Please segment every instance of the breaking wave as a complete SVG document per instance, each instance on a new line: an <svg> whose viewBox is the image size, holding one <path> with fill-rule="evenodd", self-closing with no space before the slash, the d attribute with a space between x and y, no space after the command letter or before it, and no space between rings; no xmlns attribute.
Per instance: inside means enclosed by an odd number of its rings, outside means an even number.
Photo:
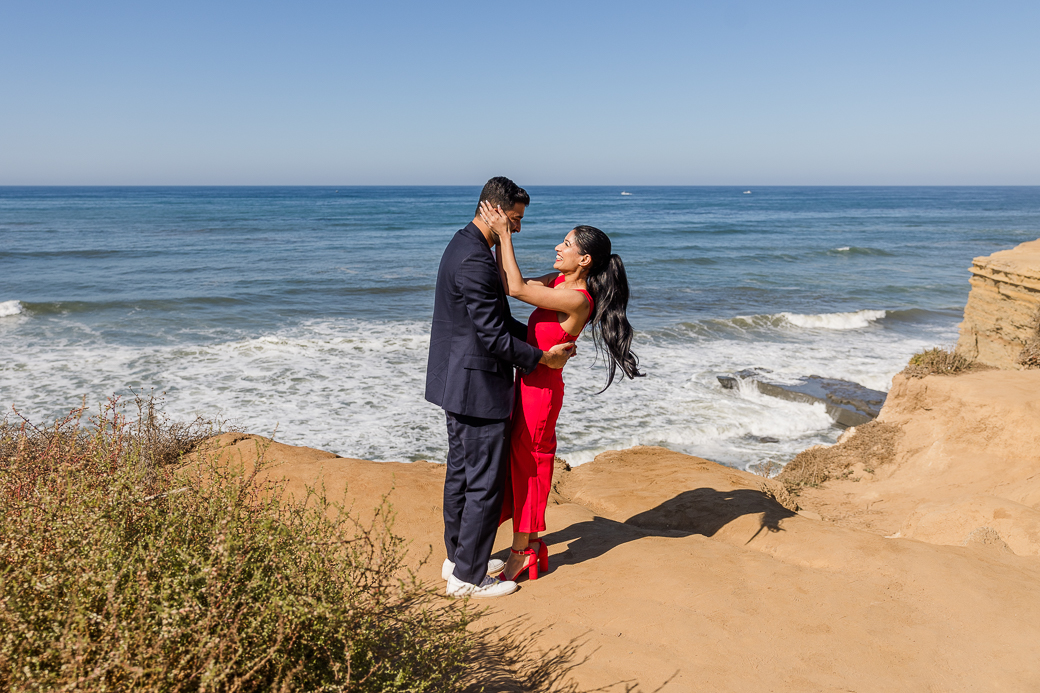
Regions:
<svg viewBox="0 0 1040 693"><path fill-rule="evenodd" d="M861 310L854 312L811 314L783 313L779 314L787 322L798 327L816 329L845 330L865 328L875 321L885 318L887 311L883 310Z"/></svg>
<svg viewBox="0 0 1040 693"><path fill-rule="evenodd" d="M10 300L1 302L0 303L0 318L17 315L22 313L22 304L17 300Z"/></svg>

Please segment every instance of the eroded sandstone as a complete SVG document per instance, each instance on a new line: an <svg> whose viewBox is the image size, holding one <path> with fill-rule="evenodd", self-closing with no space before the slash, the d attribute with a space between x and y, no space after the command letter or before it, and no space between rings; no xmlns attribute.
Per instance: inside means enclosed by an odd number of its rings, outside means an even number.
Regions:
<svg viewBox="0 0 1040 693"><path fill-rule="evenodd" d="M957 351L977 363L1008 370L1016 370L1024 367L1019 361L1023 351L1037 336L1037 318L1040 311L1040 239L987 256L975 258L972 265L971 290L961 326Z"/></svg>

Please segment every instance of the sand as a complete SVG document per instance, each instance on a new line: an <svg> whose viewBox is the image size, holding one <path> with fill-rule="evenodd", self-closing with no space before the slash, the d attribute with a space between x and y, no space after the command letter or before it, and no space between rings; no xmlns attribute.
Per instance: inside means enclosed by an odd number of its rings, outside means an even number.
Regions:
<svg viewBox="0 0 1040 693"><path fill-rule="evenodd" d="M941 544L961 545L975 528L1020 524L1020 531L1003 530L1006 542L1015 543L1019 555L1040 556L1040 534L1036 530L1040 505L1040 371L999 371L993 370L954 376L932 376L918 380L897 375L879 420L897 426L900 432L893 461L862 460L849 480L833 481L818 489L807 489L799 499L800 504L839 524Z"/></svg>
<svg viewBox="0 0 1040 693"><path fill-rule="evenodd" d="M514 633L538 630L537 647L578 645L572 678L582 689L692 691L1040 691L1040 564L1034 532L1040 527L1040 371L994 372L896 382L881 418L904 429L896 459L856 478L828 484L800 496L801 514L786 509L763 493L763 478L658 447L640 447L604 454L574 470L559 469L547 517L550 571L510 596L488 602L489 611L477 625ZM323 482L329 493L365 513L387 495L397 512L395 531L409 540L412 561L430 556L419 574L440 586L439 569L444 556L440 502L444 467L428 463L378 463L337 457L327 452L272 443L267 451L268 475L284 479L292 493L303 494L307 485ZM264 438L228 433L215 441L231 456L250 463ZM496 555L505 558L508 527L497 536Z"/></svg>

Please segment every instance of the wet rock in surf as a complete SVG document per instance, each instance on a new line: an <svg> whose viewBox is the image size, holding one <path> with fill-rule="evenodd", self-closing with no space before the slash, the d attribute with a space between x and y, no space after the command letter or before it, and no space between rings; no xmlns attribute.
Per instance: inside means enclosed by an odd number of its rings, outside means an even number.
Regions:
<svg viewBox="0 0 1040 693"><path fill-rule="evenodd" d="M782 383L769 378L770 369L752 368L740 371L732 375L716 376L723 388L736 389L740 381L750 381L761 393L789 401L824 404L827 412L837 425L844 427L861 425L876 418L886 398L886 393L867 388L855 382L812 375L800 378L795 383Z"/></svg>

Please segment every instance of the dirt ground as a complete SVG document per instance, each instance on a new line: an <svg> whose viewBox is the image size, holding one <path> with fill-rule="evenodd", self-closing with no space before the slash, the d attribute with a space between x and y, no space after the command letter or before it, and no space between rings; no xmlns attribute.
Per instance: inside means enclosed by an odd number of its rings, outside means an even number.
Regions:
<svg viewBox="0 0 1040 693"><path fill-rule="evenodd" d="M784 508L763 491L764 478L661 448L641 447L606 453L572 471L560 468L547 517L550 571L510 596L492 601L477 627L501 629L503 633L534 633L538 648L574 647L571 678L582 690L643 691L1040 691L1040 521L1040 376L1040 372L993 372L895 382L881 419L904 430L894 459L878 466L866 459L851 477L802 492L799 513ZM428 463L378 463L340 458L325 452L273 443L267 450L267 475L284 479L293 494L319 482L364 514L387 494L397 513L395 531L410 540L412 561L430 557L419 573L435 585L444 555L440 504L443 467ZM260 437L226 434L217 440L226 455L251 463ZM510 538L506 527L498 536L495 555L504 559Z"/></svg>

